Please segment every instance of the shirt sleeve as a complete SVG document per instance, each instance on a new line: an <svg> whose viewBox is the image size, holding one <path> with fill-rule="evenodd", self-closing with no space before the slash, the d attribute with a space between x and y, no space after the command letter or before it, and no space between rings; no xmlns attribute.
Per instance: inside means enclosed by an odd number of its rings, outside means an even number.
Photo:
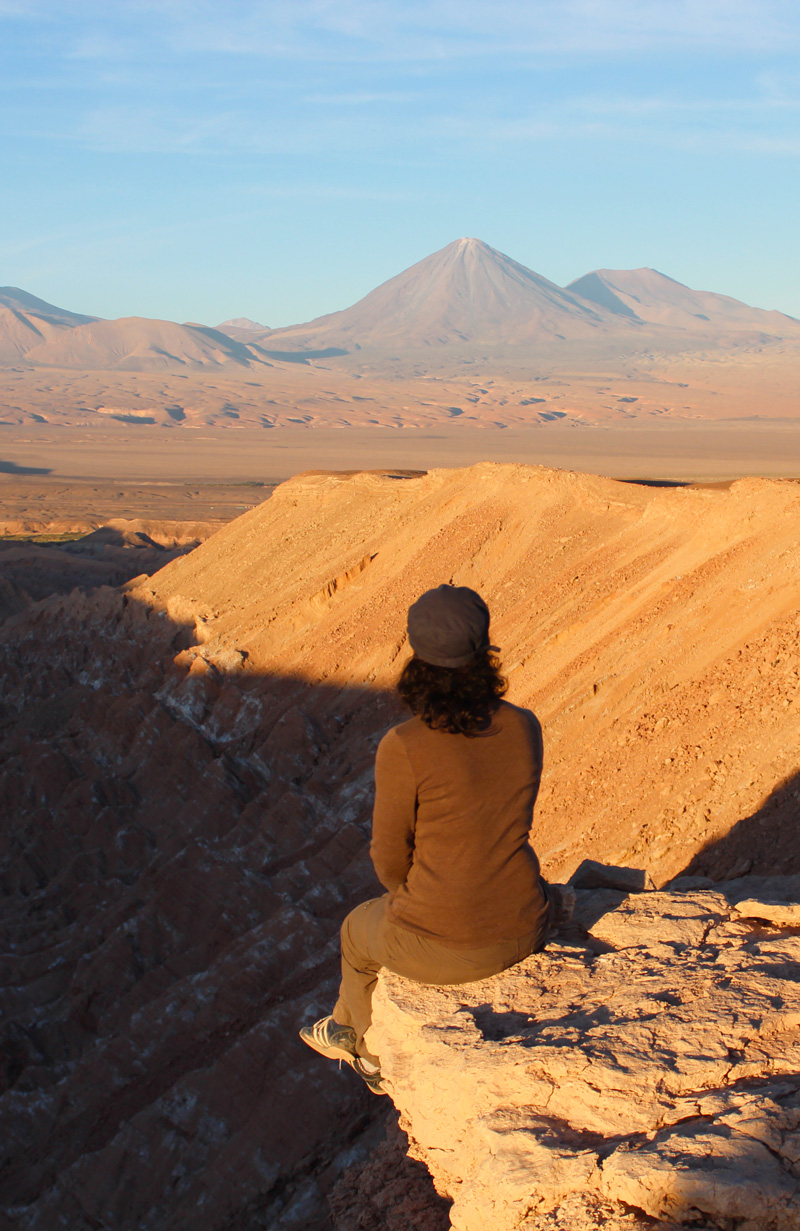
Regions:
<svg viewBox="0 0 800 1231"><path fill-rule="evenodd" d="M404 883L412 864L416 818L416 781L402 740L393 728L382 739L377 750L375 766L375 797L370 855L379 881L392 893Z"/></svg>

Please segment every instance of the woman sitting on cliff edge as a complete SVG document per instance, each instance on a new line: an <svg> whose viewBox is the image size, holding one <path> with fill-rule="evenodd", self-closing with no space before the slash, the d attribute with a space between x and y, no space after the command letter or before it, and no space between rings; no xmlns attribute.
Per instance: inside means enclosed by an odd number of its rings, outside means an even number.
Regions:
<svg viewBox="0 0 800 1231"><path fill-rule="evenodd" d="M402 671L397 691L415 716L388 731L377 748L371 855L377 876L388 892L353 909L341 928L342 980L332 1015L300 1031L301 1038L319 1054L349 1063L375 1093L383 1093L378 1058L370 1054L363 1039L370 1024L372 995L381 966L421 984L465 984L497 974L545 946L550 918L548 895L529 836L542 767L542 732L535 714L501 700L507 687L489 639L489 610L472 589L442 585L423 594L408 610L408 636L414 654Z"/></svg>

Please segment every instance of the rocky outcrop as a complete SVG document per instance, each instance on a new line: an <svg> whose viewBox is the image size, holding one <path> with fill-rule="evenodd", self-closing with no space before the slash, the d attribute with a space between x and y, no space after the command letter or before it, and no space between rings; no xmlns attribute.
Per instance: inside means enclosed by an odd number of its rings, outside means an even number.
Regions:
<svg viewBox="0 0 800 1231"><path fill-rule="evenodd" d="M459 988L424 988L383 972L379 983L370 1047L377 1052L416 1156L426 1162L440 1191L454 1200L450 1223L459 1231L581 1231L686 1226L744 1231L797 1231L800 1213L800 877L745 878L705 888L687 880L666 891L626 895L615 889L578 890L574 926L554 937L546 950L493 979Z"/></svg>
<svg viewBox="0 0 800 1231"><path fill-rule="evenodd" d="M430 1175L423 1162L410 1156L407 1135L398 1127L396 1113L388 1116L384 1138L363 1159L356 1161L348 1168L331 1193L329 1203L334 1231L449 1231L451 1202L437 1193L432 1184Z"/></svg>

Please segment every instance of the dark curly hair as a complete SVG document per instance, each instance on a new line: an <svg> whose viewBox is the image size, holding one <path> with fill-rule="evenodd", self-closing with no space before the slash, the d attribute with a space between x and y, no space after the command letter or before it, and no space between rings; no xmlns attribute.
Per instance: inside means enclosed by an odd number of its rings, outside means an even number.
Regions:
<svg viewBox="0 0 800 1231"><path fill-rule="evenodd" d="M489 650L479 652L471 663L462 667L448 668L431 665L414 655L406 664L398 681L397 690L404 703L431 729L470 736L476 736L487 729L507 687L507 682L500 672L499 659Z"/></svg>

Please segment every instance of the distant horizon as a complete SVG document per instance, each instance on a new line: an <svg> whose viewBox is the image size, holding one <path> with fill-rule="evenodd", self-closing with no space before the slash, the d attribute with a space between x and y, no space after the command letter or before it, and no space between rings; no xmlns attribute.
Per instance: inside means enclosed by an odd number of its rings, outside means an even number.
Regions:
<svg viewBox="0 0 800 1231"><path fill-rule="evenodd" d="M800 317L800 254L796 240L796 203L800 195L799 79L800 9L788 0L504 0L490 9L474 0L335 0L230 0L223 10L205 0L144 0L117 6L86 0L0 0L0 54L4 187L0 208L0 280L77 311L112 319L126 314L181 322L250 317L276 329L338 310L460 235L476 235L562 287L589 270L653 267L686 285Z"/></svg>

